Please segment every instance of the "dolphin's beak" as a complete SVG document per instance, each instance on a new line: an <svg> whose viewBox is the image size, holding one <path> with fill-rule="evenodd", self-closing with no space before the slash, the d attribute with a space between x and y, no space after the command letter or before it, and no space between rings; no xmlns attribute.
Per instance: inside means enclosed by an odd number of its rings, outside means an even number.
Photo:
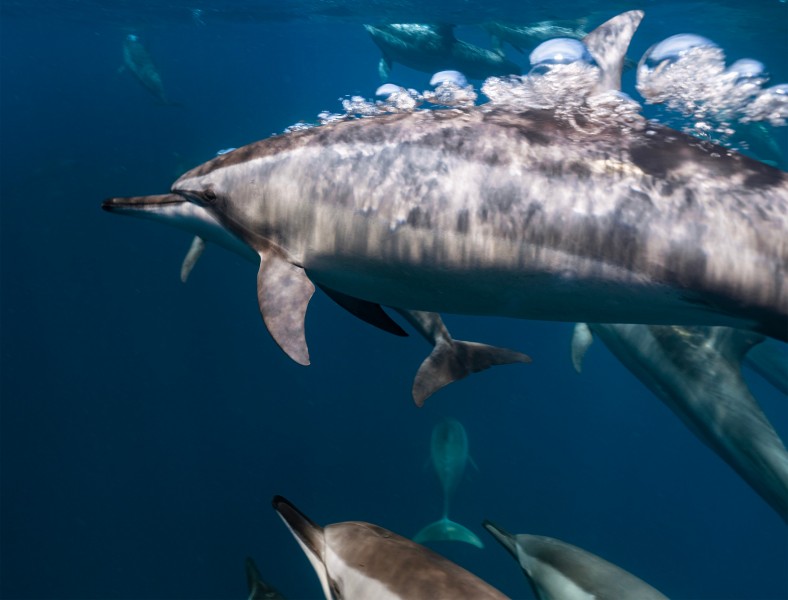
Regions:
<svg viewBox="0 0 788 600"><path fill-rule="evenodd" d="M135 212L147 210L155 210L164 206L181 204L187 201L179 194L170 193L157 195L109 198L103 201L101 207L108 212L123 213Z"/></svg>

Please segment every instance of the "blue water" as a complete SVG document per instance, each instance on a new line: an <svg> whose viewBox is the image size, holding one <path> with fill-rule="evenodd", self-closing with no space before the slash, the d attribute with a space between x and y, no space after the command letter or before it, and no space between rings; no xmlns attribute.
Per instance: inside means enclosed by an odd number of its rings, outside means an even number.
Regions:
<svg viewBox="0 0 788 600"><path fill-rule="evenodd" d="M446 316L454 336L518 349L534 357L533 365L500 367L452 385L417 409L409 399L412 376L430 348L417 337L395 338L363 324L317 293L306 319L312 366L296 366L275 346L262 325L255 297L255 267L217 247L208 249L185 286L177 276L191 237L161 225L107 215L98 208L104 197L164 192L178 175L224 148L254 141L325 110L336 111L344 94L374 95L379 53L359 23L445 18L463 24L457 34L483 45L486 37L470 25L493 14L516 20L577 17L597 10L603 20L636 3L583 1L563 6L493 0L476 9L473 3L247 3L5 2L0 10L0 255L1 430L0 445L0 595L4 598L121 599L246 598L243 557L252 555L266 578L290 598L321 597L312 568L269 504L273 494L283 494L319 523L364 519L409 536L441 514L441 491L427 464L431 428L445 415L463 422L478 471L470 469L452 501L451 517L477 531L487 548L445 543L433 547L515 598L531 598L531 590L513 559L479 526L488 517L512 531L553 536L584 547L631 571L673 598L788 598L788 531L779 517L733 471L701 443L597 341L588 354L583 375L574 373L568 356L572 325ZM650 45L673 33L692 32L713 38L732 59L748 56L765 62L775 83L788 81L788 4L772 1L709 4L651 2L630 53L637 59ZM144 38L178 107L161 106L126 72L120 72L122 39L132 30ZM788 439L787 399L748 372L755 395L784 439ZM430 76L395 65L394 80L424 90Z"/></svg>

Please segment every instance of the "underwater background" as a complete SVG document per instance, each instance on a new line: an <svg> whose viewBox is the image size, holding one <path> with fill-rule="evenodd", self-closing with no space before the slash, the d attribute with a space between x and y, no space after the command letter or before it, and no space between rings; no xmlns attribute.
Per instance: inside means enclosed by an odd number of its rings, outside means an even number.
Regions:
<svg viewBox="0 0 788 600"><path fill-rule="evenodd" d="M533 356L533 364L497 367L449 386L416 409L410 397L411 379L430 349L418 336L392 337L357 320L318 292L311 303L306 326L312 366L298 367L277 348L261 322L255 295L256 267L218 247L209 247L185 285L178 272L192 236L155 223L117 218L99 210L105 196L163 193L180 174L224 149L261 139L326 110L338 111L339 99L354 93L371 99L380 83L377 67L380 54L361 23L451 22L461 38L487 47L489 38L474 24L492 19L526 22L593 15L591 27L631 7L647 11L628 54L636 60L653 44L674 33L697 33L717 41L730 60L749 56L765 63L774 83L788 82L788 4L774 0L712 2L527 2L510 0L417 2L305 1L104 2L1 0L0 15L0 592L2 598L122 599L247 598L243 558L253 556L265 579L290 599L322 596L313 568L269 504L274 494L283 494L319 524L365 519L408 537L441 515L442 491L428 464L431 428L447 415L465 425L474 462L451 500L451 517L478 533L486 548L447 542L431 546L514 598L534 597L516 562L479 525L487 517L513 532L549 535L580 546L634 573L672 598L788 599L788 531L779 516L597 341L589 351L581 375L571 368L571 324L443 316L454 337L513 348ZM131 32L143 38L175 106L162 106L121 67L123 38ZM788 401L749 370L751 389L783 439L788 439ZM427 89L430 75L395 64L390 79L401 85ZM637 99L632 70L624 75L624 89ZM508 58L527 68L527 55L508 49ZM788 152L785 128L773 130L784 152Z"/></svg>

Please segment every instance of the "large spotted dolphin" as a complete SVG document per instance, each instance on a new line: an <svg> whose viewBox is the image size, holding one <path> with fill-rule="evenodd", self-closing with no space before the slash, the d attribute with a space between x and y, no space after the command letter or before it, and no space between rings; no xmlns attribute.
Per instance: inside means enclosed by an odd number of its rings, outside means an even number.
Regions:
<svg viewBox="0 0 788 600"><path fill-rule="evenodd" d="M296 539L318 575L326 600L493 600L504 600L506 596L471 573L423 546L376 525L363 522L341 522L322 527L313 522L288 501L280 496L273 498L273 506Z"/></svg>
<svg viewBox="0 0 788 600"><path fill-rule="evenodd" d="M726 325L757 331L781 339L788 339L788 173L654 123L635 128L610 117L590 122L581 112L570 117L542 108L518 112L484 105L473 108L420 111L339 122L257 142L216 158L182 175L170 191L207 210L221 225L259 254L258 301L266 327L283 350L301 365L309 362L304 330L304 315L316 284L364 304L424 311L585 322ZM618 85L626 48L644 13L631 10L600 26L583 40L602 69L600 90ZM125 200L108 199L105 209Z"/></svg>
<svg viewBox="0 0 788 600"><path fill-rule="evenodd" d="M533 588L535 596L541 600L666 600L666 596L634 575L594 554L575 546L554 538L525 534L513 535L489 521L485 521L484 526L518 562Z"/></svg>
<svg viewBox="0 0 788 600"><path fill-rule="evenodd" d="M438 313L394 309L412 325L417 332L433 346L433 350L419 367L412 386L412 396L417 406L422 406L427 398L443 387L472 373L479 372L496 365L531 362L527 355L511 350L470 341L454 340ZM157 195L119 199L104 206L110 212L160 222L193 234L193 241L181 267L181 281L186 281L208 243L220 246L253 262L260 262L255 251L218 222L207 209L189 202L175 194ZM379 328L398 335L407 335L380 307L355 300L324 288L327 295L354 315Z"/></svg>
<svg viewBox="0 0 788 600"><path fill-rule="evenodd" d="M573 362L578 371L592 333L600 338L615 356L680 418L694 434L732 467L784 520L788 522L788 453L777 433L751 393L741 373L741 363L746 354L763 342L763 335L724 327L695 327L606 324L578 324L573 337ZM766 366L760 370L768 377L769 372Z"/></svg>
<svg viewBox="0 0 788 600"><path fill-rule="evenodd" d="M520 67L507 59L502 50L493 51L459 40L455 37L452 25L410 24L363 25L383 54L378 67L380 77L384 81L388 81L393 63L397 62L414 69L430 73L448 70L457 70L472 78L483 79L490 76L520 74Z"/></svg>

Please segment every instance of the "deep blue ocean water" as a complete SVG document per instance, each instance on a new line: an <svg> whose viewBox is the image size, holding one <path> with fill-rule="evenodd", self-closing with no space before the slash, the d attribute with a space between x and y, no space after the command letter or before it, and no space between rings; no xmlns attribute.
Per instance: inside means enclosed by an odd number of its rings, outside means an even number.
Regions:
<svg viewBox="0 0 788 600"><path fill-rule="evenodd" d="M269 504L273 494L283 494L319 523L366 519L409 537L441 513L441 490L427 464L431 428L445 415L464 423L477 470L470 469L452 501L452 517L483 537L485 550L447 542L433 547L515 598L531 598L530 588L515 562L479 525L487 517L512 531L554 536L608 558L676 599L788 598L788 530L774 511L597 342L578 376L570 363L571 324L445 316L454 337L519 349L535 358L533 364L494 368L443 389L418 410L410 400L411 379L430 347L415 335L405 339L389 336L358 321L318 293L310 305L306 329L313 365L300 368L278 350L261 323L255 295L255 267L219 248L209 247L186 285L177 276L191 236L158 224L115 217L99 210L103 197L164 192L183 171L212 157L218 149L258 140L323 110L339 111L338 98L351 94L374 96L379 52L359 23L443 20L461 24L457 35L483 45L487 37L471 25L491 16L524 21L599 13L599 22L624 9L644 7L647 14L630 51L637 59L650 45L674 33L693 32L715 39L731 58L752 57L765 62L775 83L788 81L788 5L774 0L710 3L619 2L527 3L499 0L483 3L247 2L156 3L3 1L0 5L0 384L0 597L9 598L115 599L246 598L243 557L252 555L266 579L291 598L320 598L320 586L307 560ZM161 106L121 67L123 37L132 31L143 37L178 107ZM783 439L788 439L788 402L754 374L746 373L755 394ZM430 76L395 64L394 80L424 90ZM509 51L510 59L525 65L525 56ZM630 72L624 87L634 95ZM777 132L786 151L785 128Z"/></svg>

